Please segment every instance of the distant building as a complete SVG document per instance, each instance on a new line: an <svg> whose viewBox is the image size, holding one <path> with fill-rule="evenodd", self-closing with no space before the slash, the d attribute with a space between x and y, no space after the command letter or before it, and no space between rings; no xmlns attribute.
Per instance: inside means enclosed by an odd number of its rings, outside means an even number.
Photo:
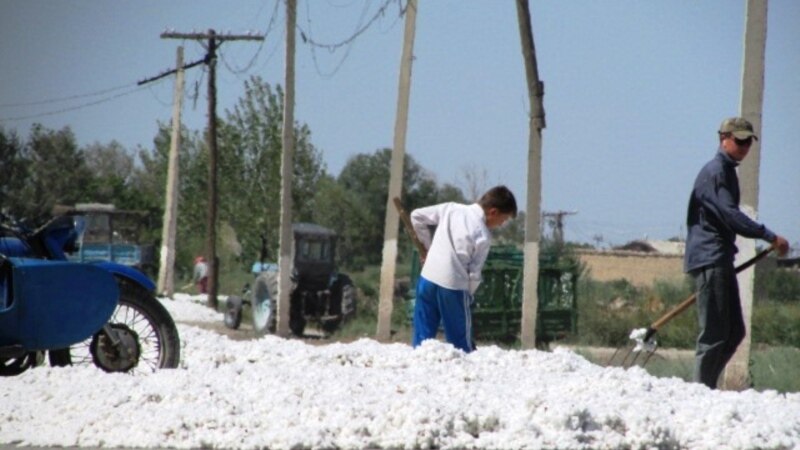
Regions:
<svg viewBox="0 0 800 450"><path fill-rule="evenodd" d="M633 251L647 253L656 253L666 255L683 255L685 250L685 242L679 241L647 240L635 240L620 246L613 248L613 250Z"/></svg>
<svg viewBox="0 0 800 450"><path fill-rule="evenodd" d="M610 281L624 279L634 285L643 286L651 285L658 280L672 282L681 282L686 279L683 270L683 257L685 246L685 242L646 240L634 240L621 246L615 247L609 250L577 249L576 253L589 272L589 276L596 281Z"/></svg>

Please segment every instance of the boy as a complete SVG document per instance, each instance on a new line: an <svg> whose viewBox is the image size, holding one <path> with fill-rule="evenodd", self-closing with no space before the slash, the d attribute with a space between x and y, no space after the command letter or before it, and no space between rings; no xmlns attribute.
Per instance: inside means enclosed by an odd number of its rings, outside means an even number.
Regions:
<svg viewBox="0 0 800 450"><path fill-rule="evenodd" d="M514 196L506 186L496 186L485 193L476 204L466 205L450 202L417 209L411 212L410 218L415 231L428 251L417 286L414 316L413 346L417 348L424 340L435 338L440 323L442 323L447 341L467 353L473 351L470 304L474 293L481 281L481 270L488 254L491 243L490 229L502 226L507 220L516 216L517 208ZM431 240L430 226L436 226L436 231Z"/></svg>

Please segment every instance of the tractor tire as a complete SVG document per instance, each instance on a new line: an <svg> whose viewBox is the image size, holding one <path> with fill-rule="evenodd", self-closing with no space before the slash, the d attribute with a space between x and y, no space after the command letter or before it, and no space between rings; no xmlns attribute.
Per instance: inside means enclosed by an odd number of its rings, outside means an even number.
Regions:
<svg viewBox="0 0 800 450"><path fill-rule="evenodd" d="M356 313L356 289L349 277L343 275L341 291L341 310L344 321L354 317Z"/></svg>
<svg viewBox="0 0 800 450"><path fill-rule="evenodd" d="M307 322L305 318L301 312L294 314L290 312L290 319L289 326L291 331L295 336L299 337L303 337L304 330Z"/></svg>
<svg viewBox="0 0 800 450"><path fill-rule="evenodd" d="M269 333L274 333L276 328L277 310L277 285L278 281L276 272L266 272L259 275L255 280L251 296L251 308L253 323L253 328L257 336L262 336Z"/></svg>

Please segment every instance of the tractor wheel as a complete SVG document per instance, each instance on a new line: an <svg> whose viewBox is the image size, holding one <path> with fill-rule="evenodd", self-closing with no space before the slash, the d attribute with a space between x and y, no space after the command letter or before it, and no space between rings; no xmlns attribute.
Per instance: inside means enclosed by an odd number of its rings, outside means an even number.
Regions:
<svg viewBox="0 0 800 450"><path fill-rule="evenodd" d="M292 294L290 301L290 308L289 327L291 331L295 336L302 337L307 323L304 312L305 308L304 294L298 290L295 290Z"/></svg>
<svg viewBox="0 0 800 450"><path fill-rule="evenodd" d="M355 316L356 310L356 289L352 282L348 277L344 277L341 292L341 310L344 321Z"/></svg>
<svg viewBox="0 0 800 450"><path fill-rule="evenodd" d="M251 299L253 326L255 333L259 336L269 333L274 333L276 328L277 296L277 273L267 272L259 275L255 280Z"/></svg>
<svg viewBox="0 0 800 450"><path fill-rule="evenodd" d="M355 316L356 308L356 291L352 281L347 275L339 274L337 280L332 288L332 292L333 298L331 299L332 303L331 313L340 315L342 320L345 321Z"/></svg>

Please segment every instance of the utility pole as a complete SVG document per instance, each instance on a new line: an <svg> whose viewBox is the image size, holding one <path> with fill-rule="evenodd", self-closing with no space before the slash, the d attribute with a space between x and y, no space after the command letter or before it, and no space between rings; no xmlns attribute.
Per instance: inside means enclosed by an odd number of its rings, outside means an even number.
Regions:
<svg viewBox="0 0 800 450"><path fill-rule="evenodd" d="M285 89L282 136L281 178L280 201L280 222L278 290L278 296L276 334L285 338L289 335L291 279L293 246L292 215L293 204L292 196L294 137L295 58L296 16L297 0L286 0L286 44L285 67Z"/></svg>
<svg viewBox="0 0 800 450"><path fill-rule="evenodd" d="M554 212L543 212L542 216L546 218L550 218L549 221L553 228L553 240L559 250L564 244L564 216L577 214L577 211L560 211L562 210Z"/></svg>
<svg viewBox="0 0 800 450"><path fill-rule="evenodd" d="M536 322L538 310L538 265L540 238L541 170L541 131L545 126L545 116L542 98L544 94L543 84L539 79L528 0L517 0L516 4L523 58L525 66L531 112L529 122L528 173L523 275L523 299L521 325L521 341L523 349L535 348Z"/></svg>
<svg viewBox="0 0 800 450"><path fill-rule="evenodd" d="M177 70L174 97L172 120L172 130L170 146L164 215L162 233L162 241L158 279L158 292L172 299L174 292L174 273L176 222L178 201L179 157L180 141L181 113L183 97L184 76L183 61L183 46L177 46L176 65Z"/></svg>
<svg viewBox="0 0 800 450"><path fill-rule="evenodd" d="M174 260L174 245L177 215L178 189L178 169L180 142L180 121L183 95L184 71L189 68L205 63L205 58L188 64L183 64L183 48L179 45L176 68L164 72L158 75L138 82L137 85L142 85L162 78L172 74L177 74L173 109L172 132L169 157L168 176L166 191L164 221L162 232L162 243L157 291L170 298L174 293L174 278L173 274Z"/></svg>
<svg viewBox="0 0 800 450"><path fill-rule="evenodd" d="M207 51L205 61L209 68L208 87L208 122L207 143L209 150L208 190L207 241L207 260L209 268L208 285L208 306L216 310L217 306L218 282L218 259L216 249L217 202L218 198L217 183L217 163L218 157L216 123L216 53L218 46L225 41L244 40L263 41L264 37L250 34L246 35L218 35L213 29L209 29L207 33L188 33L166 32L161 34L162 38L208 40Z"/></svg>
<svg viewBox="0 0 800 450"><path fill-rule="evenodd" d="M740 115L751 122L759 139L752 144L748 156L738 168L741 181L741 210L753 219L757 219L759 183L760 148L763 141L762 126L762 116L764 85L764 68L767 26L768 0L747 0L744 37L744 49L740 106ZM755 269L751 268L738 274L740 297L745 326L748 331L722 375L722 385L723 389L742 390L750 386L749 364L750 360L752 307ZM736 244L739 249L735 259L737 265L756 254L755 240L737 237Z"/></svg>
<svg viewBox="0 0 800 450"><path fill-rule="evenodd" d="M406 11L403 48L402 50L393 148L390 169L389 189L387 197L381 275L377 335L378 341L389 341L391 334L391 317L393 308L394 286L397 251L397 244L399 220L399 215L393 204L393 198L401 196L402 188L402 178L405 152L412 67L417 7L417 0L408 0Z"/></svg>

